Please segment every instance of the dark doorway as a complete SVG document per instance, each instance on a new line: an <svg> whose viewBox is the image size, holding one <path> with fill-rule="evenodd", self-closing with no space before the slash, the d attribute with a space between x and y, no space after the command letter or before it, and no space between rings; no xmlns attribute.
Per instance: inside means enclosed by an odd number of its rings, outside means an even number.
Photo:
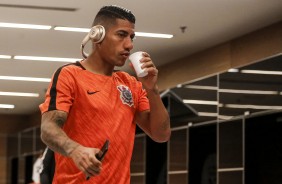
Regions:
<svg viewBox="0 0 282 184"><path fill-rule="evenodd" d="M33 156L31 155L27 156L25 158L25 183L31 183L33 182L32 178L33 162Z"/></svg>
<svg viewBox="0 0 282 184"><path fill-rule="evenodd" d="M11 161L11 173L10 178L11 176L10 180L11 178L11 184L17 184L18 182L18 165L19 161L18 158L12 158Z"/></svg>

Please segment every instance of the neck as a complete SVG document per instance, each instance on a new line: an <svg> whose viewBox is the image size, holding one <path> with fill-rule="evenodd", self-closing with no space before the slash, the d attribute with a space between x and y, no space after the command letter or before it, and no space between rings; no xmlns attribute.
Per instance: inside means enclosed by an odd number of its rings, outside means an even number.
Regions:
<svg viewBox="0 0 282 184"><path fill-rule="evenodd" d="M95 54L90 54L87 59L83 60L82 63L83 67L87 70L94 73L108 76L112 76L112 74L114 70L114 66L108 64L108 62L103 61L103 60L99 55Z"/></svg>

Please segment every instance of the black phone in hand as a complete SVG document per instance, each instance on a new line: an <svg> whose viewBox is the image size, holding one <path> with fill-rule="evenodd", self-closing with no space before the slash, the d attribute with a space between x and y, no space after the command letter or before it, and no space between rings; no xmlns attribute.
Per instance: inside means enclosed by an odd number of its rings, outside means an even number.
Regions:
<svg viewBox="0 0 282 184"><path fill-rule="evenodd" d="M98 153L95 155L98 160L101 161L105 156L107 152L109 147L109 142L110 144L109 140L106 140L104 144L99 152L100 153ZM87 175L86 180L89 180L90 178L90 176L88 176Z"/></svg>
<svg viewBox="0 0 282 184"><path fill-rule="evenodd" d="M104 157L106 154L108 150L109 144L109 140L106 140L103 146L99 152L100 153L98 153L95 155L98 160L101 161Z"/></svg>

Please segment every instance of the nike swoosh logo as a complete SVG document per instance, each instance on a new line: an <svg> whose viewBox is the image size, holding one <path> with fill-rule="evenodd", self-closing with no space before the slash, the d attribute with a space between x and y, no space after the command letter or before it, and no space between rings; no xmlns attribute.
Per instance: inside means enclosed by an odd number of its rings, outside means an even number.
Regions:
<svg viewBox="0 0 282 184"><path fill-rule="evenodd" d="M91 95L96 93L100 91L91 91L87 90L87 94Z"/></svg>

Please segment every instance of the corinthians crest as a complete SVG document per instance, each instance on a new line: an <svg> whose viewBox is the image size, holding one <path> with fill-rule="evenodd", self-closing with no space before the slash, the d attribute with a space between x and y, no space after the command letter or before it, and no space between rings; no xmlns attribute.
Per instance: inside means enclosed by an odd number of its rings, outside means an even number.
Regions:
<svg viewBox="0 0 282 184"><path fill-rule="evenodd" d="M125 104L131 107L132 106L134 105L132 94L130 90L127 86L122 85L118 85L120 86L117 86L118 91L119 89L120 94L120 98L123 104Z"/></svg>

